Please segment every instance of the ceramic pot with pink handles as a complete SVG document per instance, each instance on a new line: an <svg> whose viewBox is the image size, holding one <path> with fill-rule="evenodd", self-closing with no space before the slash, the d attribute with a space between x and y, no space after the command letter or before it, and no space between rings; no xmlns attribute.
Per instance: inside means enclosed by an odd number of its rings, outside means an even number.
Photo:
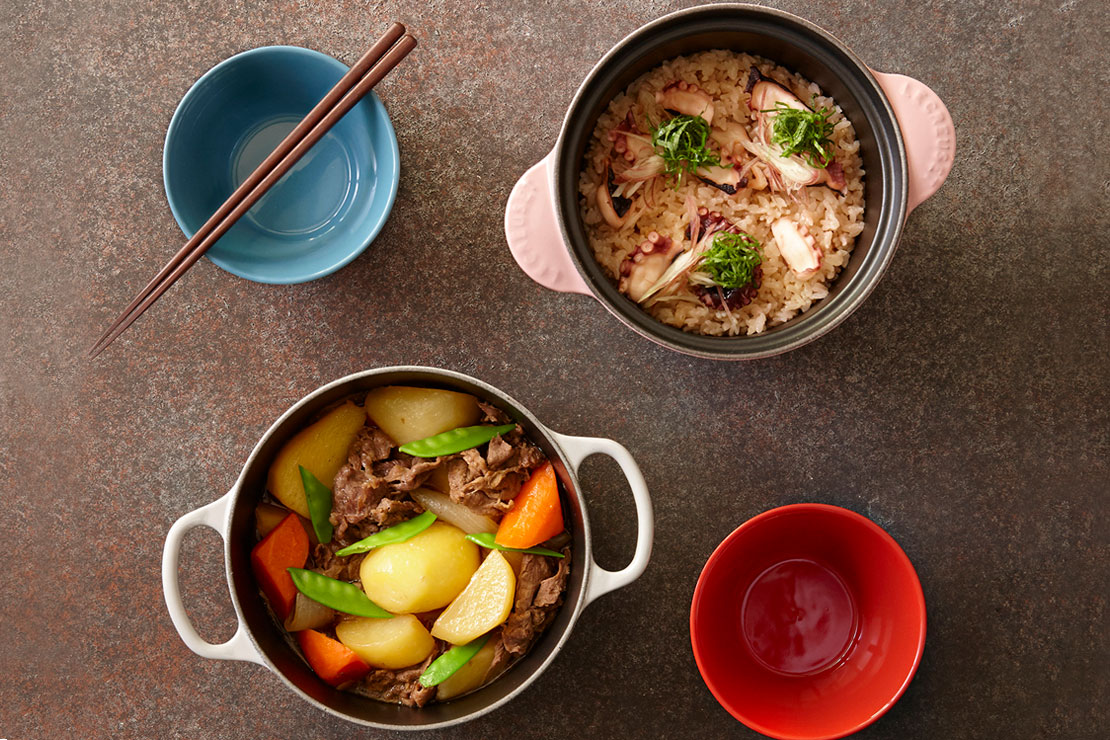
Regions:
<svg viewBox="0 0 1110 740"><path fill-rule="evenodd" d="M276 420L250 454L236 483L226 495L179 518L169 531L163 553L162 570L164 594L173 623L185 644L201 657L257 663L274 673L297 695L333 716L372 727L397 730L433 729L455 725L488 713L517 696L543 672L563 647L583 610L598 597L633 583L646 570L653 539L653 510L644 478L630 453L614 440L559 434L544 425L514 399L488 384L459 373L427 367L388 367L356 373L328 384L307 395ZM250 552L255 542L254 511L265 491L268 467L285 442L326 408L343 399L383 385L419 385L469 393L504 410L551 461L562 484L565 518L572 537L572 559L564 601L554 621L529 652L498 678L474 692L448 702L433 703L419 709L381 702L324 684L296 651L267 609L251 571ZM184 534L198 526L210 527L222 535L230 596L239 622L235 634L223 644L208 643L196 632L184 608L177 573ZM611 457L619 466L630 484L637 521L637 536L631 562L620 571L607 571L593 561L590 523L577 473L584 459L597 453Z"/></svg>
<svg viewBox="0 0 1110 740"><path fill-rule="evenodd" d="M511 253L525 273L548 289L591 295L634 331L668 348L691 355L722 360L754 359L783 353L815 340L845 320L873 290L894 254L907 215L941 187L954 161L955 137L952 119L940 98L924 84L906 76L873 71L836 38L808 21L778 10L745 4L715 4L679 11L642 26L614 46L589 73L572 100L553 150L519 179L510 196L504 221ZM865 225L848 263L831 286L829 296L795 318L755 336L719 337L691 334L657 321L619 291L594 258L579 211L578 177L593 129L610 100L644 72L673 57L722 47L766 57L814 82L836 100L855 128L865 171Z"/></svg>

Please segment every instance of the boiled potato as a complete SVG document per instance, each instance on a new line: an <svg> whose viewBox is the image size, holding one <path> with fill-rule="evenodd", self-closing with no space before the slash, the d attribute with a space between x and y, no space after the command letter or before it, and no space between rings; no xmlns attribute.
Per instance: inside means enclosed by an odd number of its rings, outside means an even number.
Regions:
<svg viewBox="0 0 1110 740"><path fill-rule="evenodd" d="M434 624L431 632L432 636L457 645L468 643L503 623L508 617L513 605L516 579L511 565L499 551L493 549L474 574L462 592L441 614Z"/></svg>
<svg viewBox="0 0 1110 740"><path fill-rule="evenodd" d="M336 638L372 666L394 670L422 662L435 649L435 641L420 621L412 615L399 615L389 619L381 619L357 617L340 621L335 628Z"/></svg>
<svg viewBox="0 0 1110 740"><path fill-rule="evenodd" d="M316 422L300 431L287 442L278 453L269 469L266 488L288 508L305 517L309 517L302 481L298 466L304 466L324 485L331 488L336 474L347 458L349 448L359 429L364 425L366 416L364 409L348 401L328 413Z"/></svg>
<svg viewBox="0 0 1110 740"><path fill-rule="evenodd" d="M372 421L400 446L413 441L426 438L452 429L476 424L480 417L480 410L474 397L464 393L435 389L397 386L388 386L375 389L368 393L365 403L366 412Z"/></svg>
<svg viewBox="0 0 1110 740"><path fill-rule="evenodd" d="M456 527L437 521L421 533L404 542L381 547L371 551L360 564L360 577L363 589L370 599L387 610L399 614L410 614L440 609L453 601L466 586L479 566L480 557L477 545L465 539L465 533Z"/></svg>
<svg viewBox="0 0 1110 740"><path fill-rule="evenodd" d="M472 658L453 674L438 685L436 700L447 700L469 692L481 686L485 681L486 675L492 663L495 652L495 641L489 640Z"/></svg>

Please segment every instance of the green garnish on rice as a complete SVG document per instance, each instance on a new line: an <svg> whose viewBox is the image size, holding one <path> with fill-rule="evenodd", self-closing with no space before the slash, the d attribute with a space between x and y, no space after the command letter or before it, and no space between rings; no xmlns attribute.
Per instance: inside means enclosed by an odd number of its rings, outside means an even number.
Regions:
<svg viewBox="0 0 1110 740"><path fill-rule="evenodd" d="M678 184L684 172L694 173L701 166L722 166L719 157L708 146L710 126L702 116L678 115L662 123L652 130L652 144L665 163L665 173L669 179Z"/></svg>
<svg viewBox="0 0 1110 740"><path fill-rule="evenodd" d="M708 274L716 284L725 289L737 289L752 282L754 270L762 261L759 251L760 241L745 233L718 232L713 239L712 246L705 253L698 267L699 270Z"/></svg>
<svg viewBox="0 0 1110 740"><path fill-rule="evenodd" d="M827 120L834 110L827 108L817 108L813 110L802 110L778 101L774 109L765 110L760 112L775 114L771 143L779 146L782 150L781 156L786 157L796 154L804 158L811 167L823 169L833 160L831 138L834 126Z"/></svg>

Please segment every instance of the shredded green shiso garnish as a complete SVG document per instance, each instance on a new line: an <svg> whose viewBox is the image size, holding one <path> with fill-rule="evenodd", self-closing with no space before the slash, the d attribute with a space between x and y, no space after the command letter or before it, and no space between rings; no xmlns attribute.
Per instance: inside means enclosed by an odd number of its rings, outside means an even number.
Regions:
<svg viewBox="0 0 1110 740"><path fill-rule="evenodd" d="M752 282L754 270L762 261L759 251L760 242L746 233L719 232L714 237L711 247L704 255L698 269L711 277L714 283L725 289L737 289Z"/></svg>
<svg viewBox="0 0 1110 740"><path fill-rule="evenodd" d="M834 126L827 120L834 110L827 108L817 108L813 110L802 110L788 106L780 100L773 109L761 111L765 113L775 113L771 143L779 146L782 150L781 156L786 157L796 154L804 158L809 166L823 170L833 159L831 151L832 147L830 139Z"/></svg>
<svg viewBox="0 0 1110 740"><path fill-rule="evenodd" d="M652 144L665 163L665 175L677 184L685 172L694 173L701 166L721 166L720 157L707 147L711 127L702 116L678 115L662 123L652 131Z"/></svg>

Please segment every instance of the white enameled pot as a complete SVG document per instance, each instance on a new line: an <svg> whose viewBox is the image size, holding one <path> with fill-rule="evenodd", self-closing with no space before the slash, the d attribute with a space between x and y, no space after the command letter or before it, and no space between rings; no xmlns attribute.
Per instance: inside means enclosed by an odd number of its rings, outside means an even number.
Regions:
<svg viewBox="0 0 1110 740"><path fill-rule="evenodd" d="M610 439L564 435L549 429L509 395L475 378L442 369L408 366L369 370L342 378L313 391L285 412L265 433L248 458L235 485L221 498L180 517L169 530L163 554L162 571L164 593L170 616L182 640L195 653L205 658L252 662L267 667L300 697L337 717L373 727L403 730L429 729L454 725L488 713L517 696L545 670L566 642L579 615L596 598L634 582L646 569L654 540L652 505L641 471L627 449ZM329 405L379 386L401 384L437 387L470 393L506 411L552 461L564 489L564 509L572 539L572 563L564 602L554 622L528 654L495 681L465 697L416 709L379 702L328 686L313 673L268 612L251 573L249 554L254 544L254 510L264 494L267 469L282 444ZM187 617L179 587L178 573L181 545L186 532L202 525L218 531L224 542L226 575L239 627L233 636L222 644L210 644L199 635ZM637 519L637 538L631 563L619 571L604 570L593 561L590 524L577 473L582 461L597 453L616 460L631 487Z"/></svg>

